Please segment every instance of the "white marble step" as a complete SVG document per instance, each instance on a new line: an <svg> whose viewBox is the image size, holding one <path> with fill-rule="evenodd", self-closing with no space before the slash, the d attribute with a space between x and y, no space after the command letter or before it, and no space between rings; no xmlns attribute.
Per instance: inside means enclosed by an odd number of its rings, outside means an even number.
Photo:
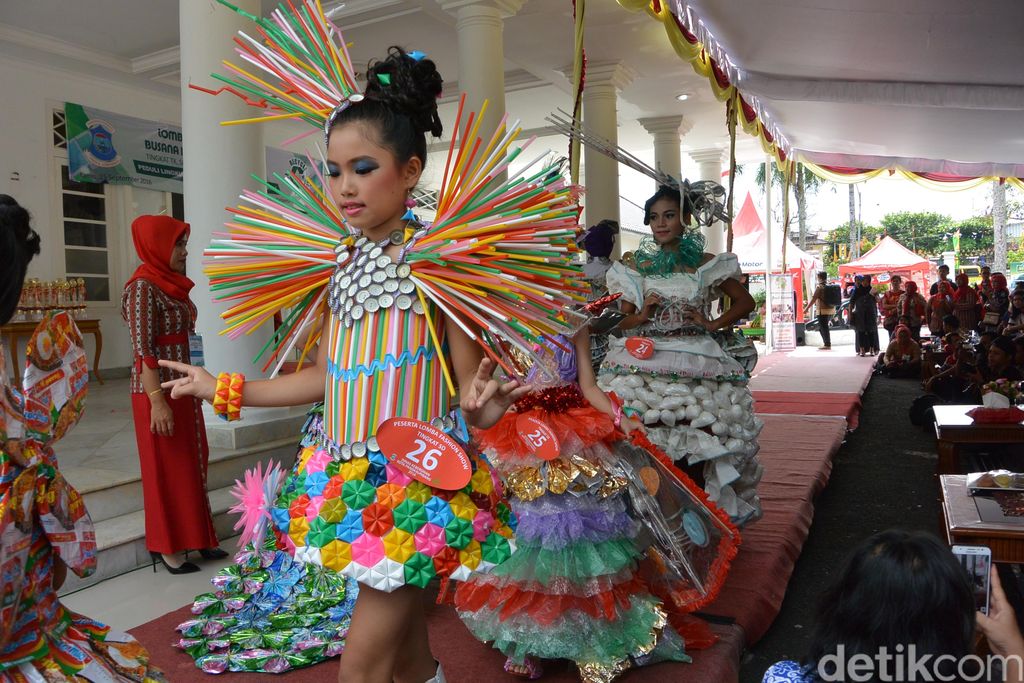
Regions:
<svg viewBox="0 0 1024 683"><path fill-rule="evenodd" d="M84 497L87 510L95 523L143 510L143 492L141 478L137 473L105 470L96 470L87 476L75 471L75 478L68 477ZM276 461L287 467L293 462L300 435L298 427L294 427L288 436L232 450L211 447L207 479L208 489L213 490L231 485L258 462Z"/></svg>
<svg viewBox="0 0 1024 683"><path fill-rule="evenodd" d="M141 509L95 523L98 557L96 573L86 578L79 578L69 571L65 582L60 591L62 595L79 590L152 563L145 543L144 514ZM229 538L237 534L233 529L237 516L227 512L236 500L230 495L231 485L210 491L209 495L215 528L219 538ZM195 554L191 559L204 567L201 559ZM236 548L232 546L225 546L225 550L233 554ZM158 565L157 572L166 572Z"/></svg>

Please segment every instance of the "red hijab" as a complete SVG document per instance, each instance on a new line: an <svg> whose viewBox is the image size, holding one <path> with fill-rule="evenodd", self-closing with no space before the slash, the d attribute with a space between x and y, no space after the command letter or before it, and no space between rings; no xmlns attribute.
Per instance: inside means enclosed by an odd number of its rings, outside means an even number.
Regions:
<svg viewBox="0 0 1024 683"><path fill-rule="evenodd" d="M970 303L977 303L979 297L975 289L970 286L968 277L965 273L961 273L956 276L957 289L951 293L955 301L960 302L966 300Z"/></svg>
<svg viewBox="0 0 1024 683"><path fill-rule="evenodd" d="M183 235L189 235L190 225L167 215L141 215L132 222L132 233L135 249L142 262L125 285L126 289L135 280L144 279L154 284L171 298L189 302L189 292L194 286L194 282L184 275L171 270L170 265L171 254L176 243Z"/></svg>
<svg viewBox="0 0 1024 683"><path fill-rule="evenodd" d="M919 317L923 311L920 303L917 299L918 286L913 280L907 281L904 291L906 296L900 297L904 300L903 315L910 315L912 309L915 313Z"/></svg>

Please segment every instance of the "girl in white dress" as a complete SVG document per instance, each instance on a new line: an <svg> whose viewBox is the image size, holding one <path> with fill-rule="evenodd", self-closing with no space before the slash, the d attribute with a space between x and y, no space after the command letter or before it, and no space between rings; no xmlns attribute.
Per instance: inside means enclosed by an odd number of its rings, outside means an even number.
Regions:
<svg viewBox="0 0 1024 683"><path fill-rule="evenodd" d="M628 409L636 410L648 428L650 439L691 473L703 478L703 485L709 496L739 525L761 517L761 506L755 489L763 471L755 457L762 423L754 415L753 400L747 386L752 366L748 347L738 344L728 329L754 309L753 299L739 282L741 273L736 255L729 253L714 255L703 252L704 239L699 230L687 228L691 220L690 201L674 187L662 186L645 204L645 223L651 226L652 238L645 238L636 252L633 268L616 262L607 273L609 293L621 293L620 310L627 315L618 327L630 336L612 339L598 379L602 389L616 394ZM712 303L727 295L729 305L716 319L711 316Z"/></svg>

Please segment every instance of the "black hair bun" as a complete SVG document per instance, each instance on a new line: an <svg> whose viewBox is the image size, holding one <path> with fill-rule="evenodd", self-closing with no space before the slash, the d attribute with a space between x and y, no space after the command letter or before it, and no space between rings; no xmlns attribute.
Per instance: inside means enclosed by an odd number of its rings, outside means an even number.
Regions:
<svg viewBox="0 0 1024 683"><path fill-rule="evenodd" d="M30 226L30 213L12 197L5 194L0 194L0 228L8 231L25 262L40 253L40 237Z"/></svg>
<svg viewBox="0 0 1024 683"><path fill-rule="evenodd" d="M429 132L435 137L442 136L443 128L438 112L437 99L442 92L443 80L434 62L426 57L415 59L400 47L391 46L387 58L370 63L367 74L366 96L379 101L394 111L404 114L410 118L418 132Z"/></svg>

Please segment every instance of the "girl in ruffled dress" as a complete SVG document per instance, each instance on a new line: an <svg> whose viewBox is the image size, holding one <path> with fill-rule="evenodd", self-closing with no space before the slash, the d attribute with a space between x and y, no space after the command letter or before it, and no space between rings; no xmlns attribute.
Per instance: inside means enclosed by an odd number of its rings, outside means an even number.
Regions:
<svg viewBox="0 0 1024 683"><path fill-rule="evenodd" d="M598 379L602 389L616 393L647 425L650 439L683 467L702 465L703 485L711 499L740 526L761 516L761 507L756 488L763 470L755 457L762 423L754 415L753 400L747 385L756 355L727 329L754 309L753 299L739 282L741 274L736 255L729 253L714 255L703 252L704 240L699 231L686 228L690 221L690 200L675 188L662 186L645 204L645 223L651 226L653 238L645 238L635 254L634 268L616 262L606 274L610 293L621 293L620 310L627 315L618 327L631 337L613 338ZM730 304L718 318L711 318L711 304L726 295Z"/></svg>
<svg viewBox="0 0 1024 683"><path fill-rule="evenodd" d="M650 495L640 482L658 481L658 475L649 465L655 456L631 444L625 434L644 429L638 421L624 416L620 406L598 388L590 360L589 336L585 328L573 339L555 339L556 368L531 376L531 393L519 401L494 427L474 433L487 458L506 481L506 492L517 518L516 551L489 574L475 576L456 590L456 606L463 621L474 634L507 655L505 670L520 677L537 678L542 674L541 659L567 659L576 664L583 682L608 682L630 666L665 660L689 661L685 648L710 645L707 634L681 615L710 600L724 578L737 542L723 515L705 505L701 493L676 495L668 506L685 540L701 557L689 557L705 580L703 590L670 604L655 595L640 564L648 548L640 512ZM659 509L651 513L657 527L666 520Z"/></svg>

